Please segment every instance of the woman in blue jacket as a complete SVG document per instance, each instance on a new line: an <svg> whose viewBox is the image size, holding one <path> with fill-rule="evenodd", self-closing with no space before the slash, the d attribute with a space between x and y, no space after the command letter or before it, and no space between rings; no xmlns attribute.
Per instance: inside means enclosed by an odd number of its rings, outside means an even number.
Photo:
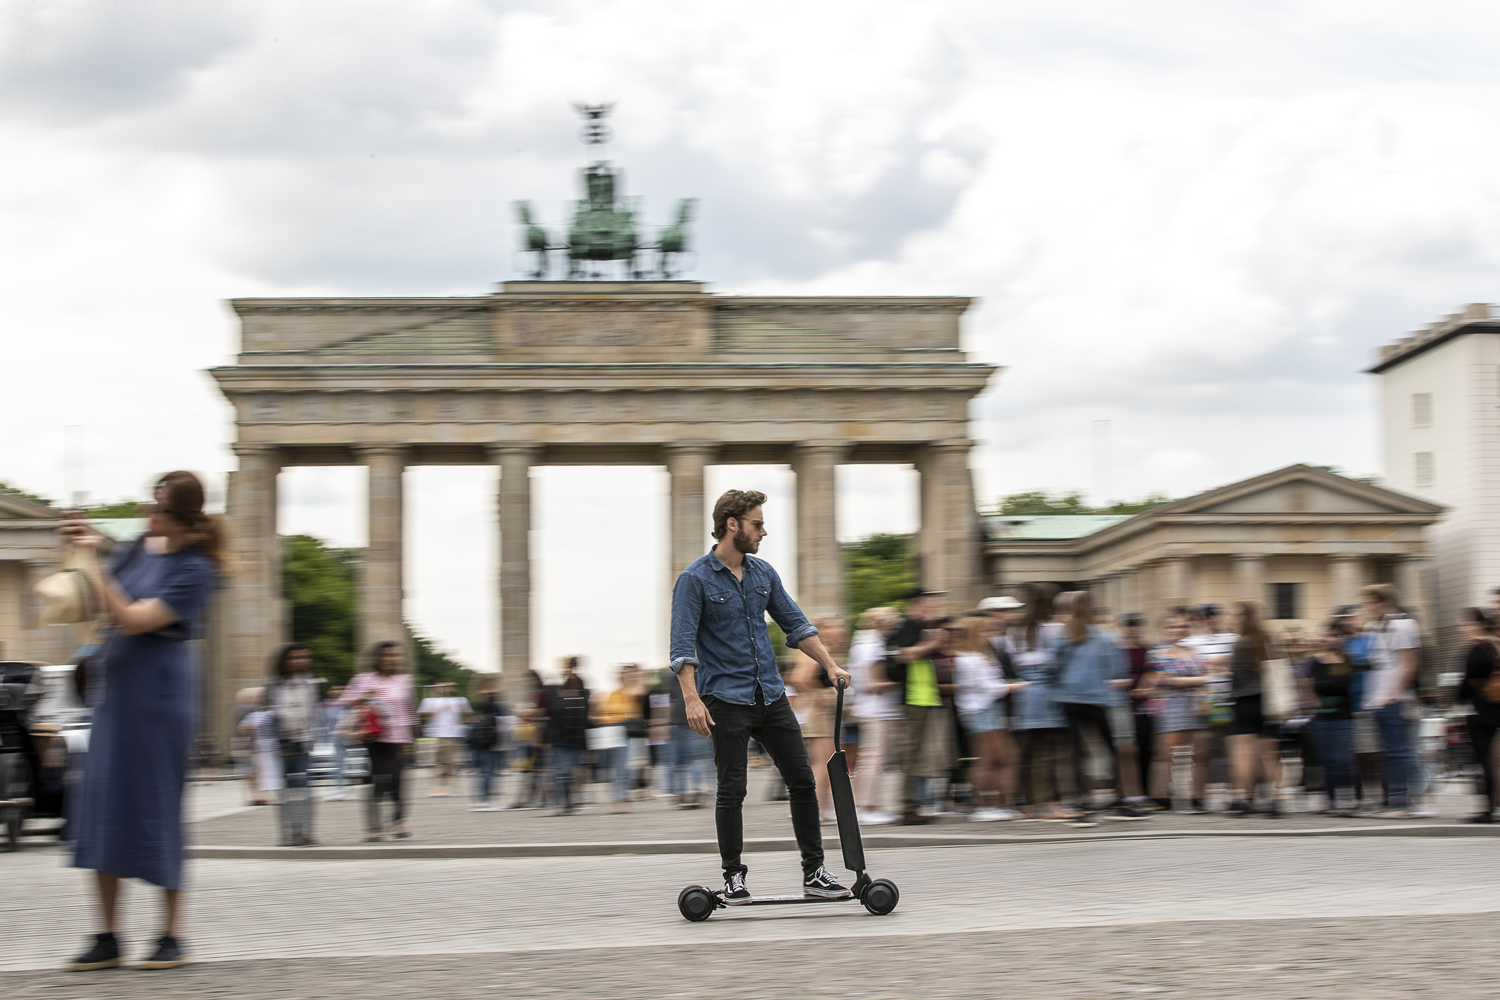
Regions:
<svg viewBox="0 0 1500 1000"><path fill-rule="evenodd" d="M1118 794L1122 791L1117 738L1122 741L1128 734L1112 725L1112 716L1128 719L1124 711L1126 702L1122 686L1130 677L1128 661L1109 632L1092 624L1094 616L1090 594L1080 591L1063 595L1058 602L1068 615L1056 656L1058 666L1054 696L1064 715L1071 738L1076 786L1084 805L1088 808L1088 796L1083 764L1086 752L1086 733L1093 732L1103 744L1112 774L1112 786ZM1144 814L1118 802L1115 807L1121 818L1139 818Z"/></svg>

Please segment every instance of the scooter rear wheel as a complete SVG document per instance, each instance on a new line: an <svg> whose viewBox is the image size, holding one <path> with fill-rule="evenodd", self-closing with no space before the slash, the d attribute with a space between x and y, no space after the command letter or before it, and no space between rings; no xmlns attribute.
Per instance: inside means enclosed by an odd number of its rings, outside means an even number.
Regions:
<svg viewBox="0 0 1500 1000"><path fill-rule="evenodd" d="M686 888L680 893L678 901L679 909L683 917L689 921L696 922L708 919L717 907L717 902L712 893L700 886L693 885Z"/></svg>
<svg viewBox="0 0 1500 1000"><path fill-rule="evenodd" d="M869 912L875 915L886 915L894 910L899 900L899 891L894 883L885 879L880 879L871 883L861 898L861 902Z"/></svg>

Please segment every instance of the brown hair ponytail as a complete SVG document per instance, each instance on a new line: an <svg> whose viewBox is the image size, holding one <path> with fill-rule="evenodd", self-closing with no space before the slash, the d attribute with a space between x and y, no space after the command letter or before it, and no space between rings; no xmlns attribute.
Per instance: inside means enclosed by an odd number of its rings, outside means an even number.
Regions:
<svg viewBox="0 0 1500 1000"><path fill-rule="evenodd" d="M195 547L213 560L221 573L227 574L233 571L227 528L224 519L204 513L205 490L198 476L189 471L179 470L164 474L156 483L162 510L187 527L184 544Z"/></svg>

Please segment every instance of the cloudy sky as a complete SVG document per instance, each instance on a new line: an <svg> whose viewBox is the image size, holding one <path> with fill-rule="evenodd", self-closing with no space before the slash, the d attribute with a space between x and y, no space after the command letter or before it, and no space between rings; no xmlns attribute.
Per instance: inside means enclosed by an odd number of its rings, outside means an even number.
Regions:
<svg viewBox="0 0 1500 1000"><path fill-rule="evenodd" d="M476 294L517 273L509 202L530 197L555 225L584 158L570 101L616 101L612 153L657 222L679 196L700 197L698 276L723 293L972 294L965 346L1007 370L973 409L980 497L1033 488L1181 495L1301 460L1378 473L1374 381L1361 373L1377 345L1495 290L1500 242L1500 8L1480 3L1304 2L767 2L748 7L657 0L579 3L129 0L13 0L0 18L0 334L4 343L0 479L48 495L133 496L152 472L185 465L218 475L232 466L230 414L202 370L232 356L236 333L223 299L255 295ZM663 578L664 474L649 468L619 473L605 502L585 469L539 473L537 664L574 650L604 661L661 657L661 599L633 585L643 565ZM490 472L425 468L410 474L410 617L476 667L494 664ZM284 475L283 529L361 543L363 480L349 470L295 470ZM912 475L900 470L845 469L842 533L913 528ZM624 511L613 555L583 557L569 547L581 524ZM784 470L716 470L711 487L753 479L780 498L791 489ZM1096 482L1090 428L1110 420L1114 457L1107 483ZM791 531L774 535L770 553L792 574ZM82 460L65 462L70 425Z"/></svg>

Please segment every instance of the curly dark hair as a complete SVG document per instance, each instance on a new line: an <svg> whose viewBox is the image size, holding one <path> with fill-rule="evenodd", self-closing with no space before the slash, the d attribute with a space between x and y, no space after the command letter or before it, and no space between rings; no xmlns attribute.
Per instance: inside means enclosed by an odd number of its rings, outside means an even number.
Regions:
<svg viewBox="0 0 1500 1000"><path fill-rule="evenodd" d="M712 537L716 540L722 539L727 532L727 520L732 517L739 520L751 510L764 504L767 499L766 494L756 491L729 490L720 496L715 504L713 512L713 525Z"/></svg>

